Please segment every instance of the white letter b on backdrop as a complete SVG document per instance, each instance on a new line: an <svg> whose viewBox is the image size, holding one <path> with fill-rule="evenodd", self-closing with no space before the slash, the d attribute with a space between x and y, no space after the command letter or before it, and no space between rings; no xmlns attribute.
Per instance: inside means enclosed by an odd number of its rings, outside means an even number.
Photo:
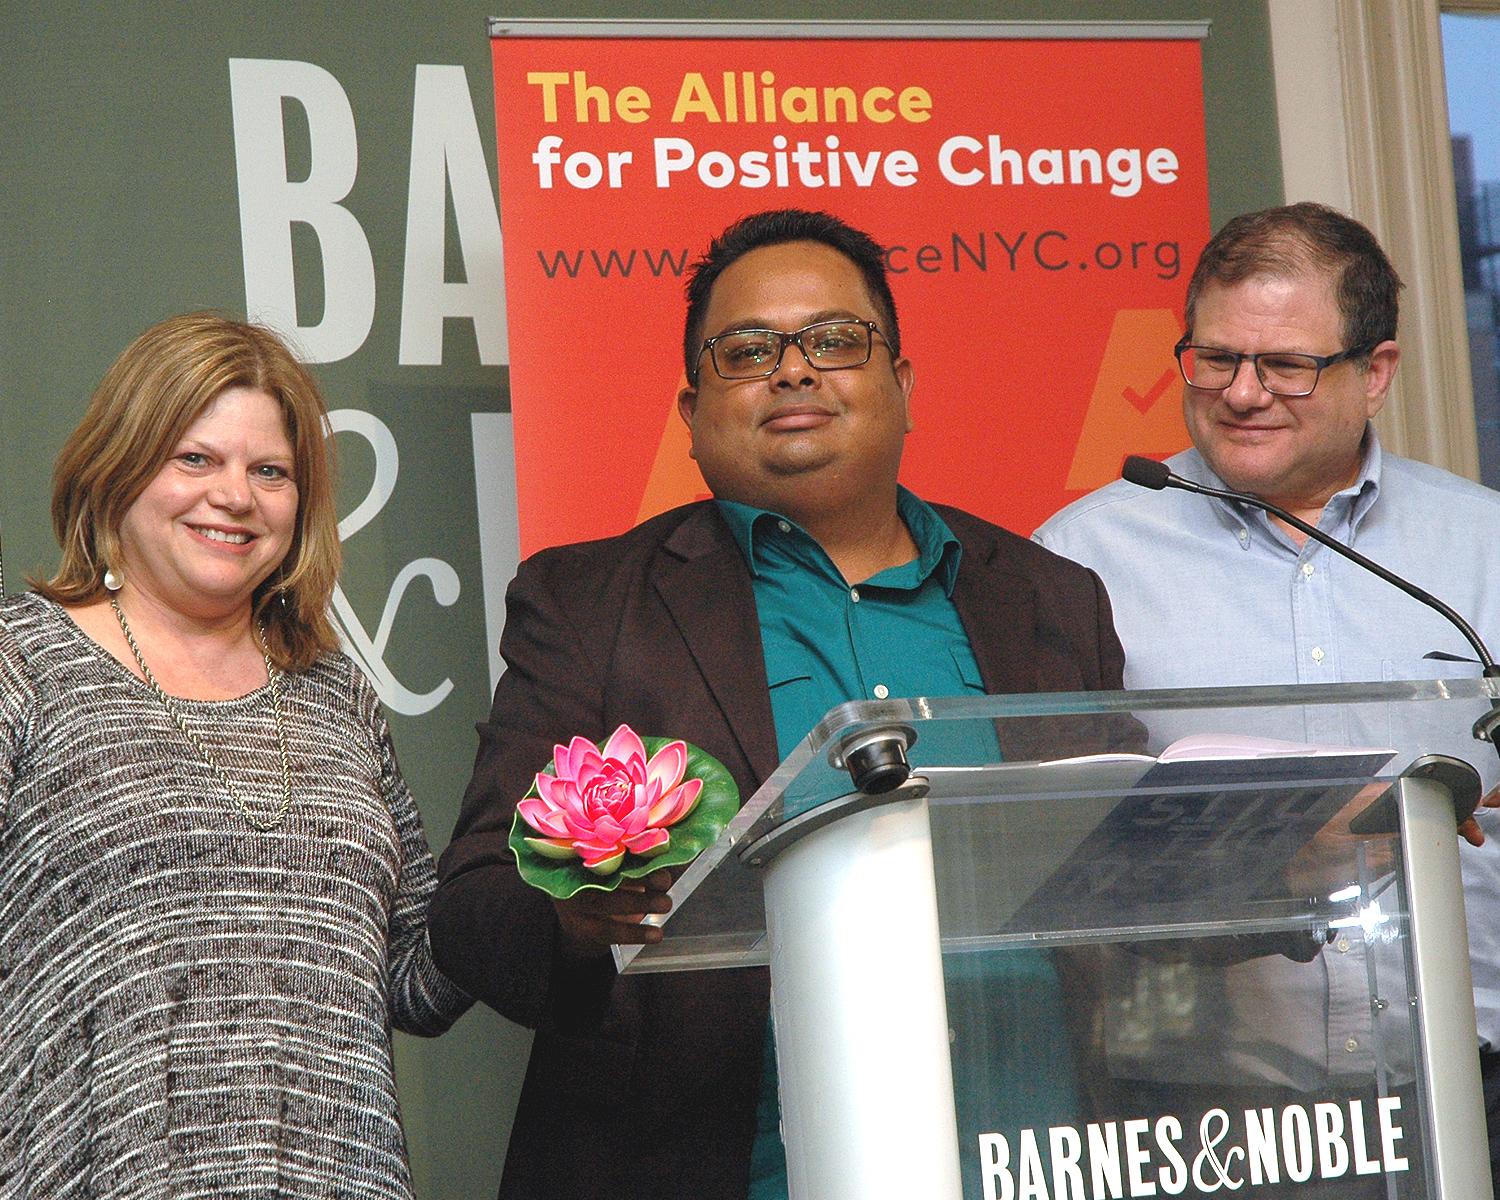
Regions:
<svg viewBox="0 0 1500 1200"><path fill-rule="evenodd" d="M355 183L358 159L355 124L348 97L334 75L310 63L277 60L229 59L247 313L288 336L305 362L332 362L348 357L360 348L372 327L375 304L375 272L369 245L360 223L341 203ZM317 325L298 324L291 230L295 221L308 225L317 237L323 268L324 311ZM306 180L288 180L282 102L289 97L306 112L310 149L310 169Z"/></svg>

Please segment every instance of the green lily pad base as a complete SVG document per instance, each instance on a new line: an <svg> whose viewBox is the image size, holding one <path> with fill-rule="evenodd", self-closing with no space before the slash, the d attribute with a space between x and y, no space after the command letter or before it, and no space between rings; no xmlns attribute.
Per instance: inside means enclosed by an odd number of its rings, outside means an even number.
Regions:
<svg viewBox="0 0 1500 1200"><path fill-rule="evenodd" d="M544 856L530 846L526 839L541 836L516 812L508 841L523 880L557 899L567 899L585 889L612 891L625 879L641 878L663 868L687 864L718 839L739 808L739 790L729 772L718 760L688 743L685 779L697 778L704 781L696 806L686 818L669 828L670 840L666 848L648 855L626 854L618 870L602 876L584 867L580 858L561 860ZM648 758L676 738L641 738ZM534 783L526 797L537 795ZM555 773L555 762L547 769Z"/></svg>

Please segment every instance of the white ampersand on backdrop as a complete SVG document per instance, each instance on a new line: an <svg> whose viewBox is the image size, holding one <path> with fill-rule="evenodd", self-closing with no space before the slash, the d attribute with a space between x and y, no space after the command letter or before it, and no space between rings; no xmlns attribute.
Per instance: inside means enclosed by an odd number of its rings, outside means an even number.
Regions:
<svg viewBox="0 0 1500 1200"><path fill-rule="evenodd" d="M370 680L386 709L408 716L422 715L438 706L455 686L449 677L426 693L415 693L402 684L383 660L400 602L413 580L422 575L430 580L435 600L445 608L454 604L460 595L460 578L452 566L438 558L423 557L406 564L393 580L375 635L370 637L339 584L334 587L331 616L344 648ZM341 543L365 526L382 510L396 488L399 466L398 446L388 426L372 413L354 409L341 409L328 413L329 436L345 432L359 435L371 445L375 460L374 480L364 499L337 525Z"/></svg>

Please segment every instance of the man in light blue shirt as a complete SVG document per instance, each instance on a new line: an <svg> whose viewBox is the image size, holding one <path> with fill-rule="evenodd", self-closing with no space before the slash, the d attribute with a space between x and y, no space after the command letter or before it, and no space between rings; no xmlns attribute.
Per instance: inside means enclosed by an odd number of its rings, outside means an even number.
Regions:
<svg viewBox="0 0 1500 1200"><path fill-rule="evenodd" d="M1236 217L1207 245L1188 287L1185 335L1175 350L1185 379L1184 416L1195 447L1167 461L1173 471L1195 482L1247 492L1291 512L1436 595L1466 617L1492 646L1500 639L1500 495L1438 469L1383 453L1370 420L1383 404L1400 355L1396 340L1399 277L1365 226L1322 206L1306 203ZM1255 508L1178 491L1149 491L1120 480L1068 506L1035 532L1038 543L1095 569L1107 586L1126 657L1126 688L1256 685L1451 677L1478 674L1469 645L1445 619L1359 567ZM1272 976L1291 1013L1241 1006L1235 1035L1284 1052L1278 1065L1282 1082L1368 1073L1370 1017L1359 944L1342 937L1310 965L1261 959L1246 972L1245 988ZM1500 1080L1500 936L1500 824L1486 811L1487 844L1461 851L1493 1158ZM1308 708L1299 735L1313 741L1443 750L1476 764L1491 787L1500 775L1494 752L1461 730L1392 729L1386 715ZM1268 1052L1264 1077L1277 1077Z"/></svg>

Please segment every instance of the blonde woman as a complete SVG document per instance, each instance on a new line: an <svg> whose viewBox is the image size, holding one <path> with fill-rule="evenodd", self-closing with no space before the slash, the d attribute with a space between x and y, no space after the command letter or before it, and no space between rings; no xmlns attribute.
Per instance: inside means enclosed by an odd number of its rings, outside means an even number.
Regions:
<svg viewBox="0 0 1500 1200"><path fill-rule="evenodd" d="M110 368L55 465L52 514L63 557L55 577L0 605L0 1196L411 1195L391 1059L390 1029L440 1034L470 1003L433 965L424 923L434 870L417 810L399 772L386 723L370 686L338 648L325 611L340 563L322 400L310 375L269 331L208 313L166 320L139 337Z"/></svg>

